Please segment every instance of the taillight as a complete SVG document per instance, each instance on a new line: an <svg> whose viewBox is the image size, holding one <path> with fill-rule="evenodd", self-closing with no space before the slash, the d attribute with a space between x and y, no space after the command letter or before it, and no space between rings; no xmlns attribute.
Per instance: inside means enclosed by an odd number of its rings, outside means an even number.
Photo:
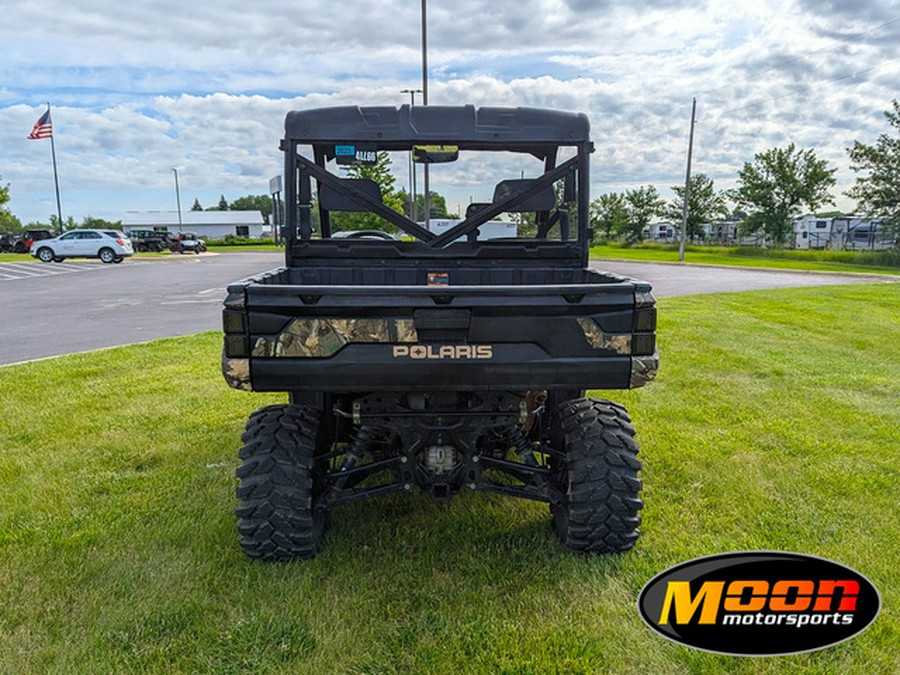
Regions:
<svg viewBox="0 0 900 675"><path fill-rule="evenodd" d="M123 247L125 246L125 241L121 239L117 239L116 242L119 245Z"/></svg>

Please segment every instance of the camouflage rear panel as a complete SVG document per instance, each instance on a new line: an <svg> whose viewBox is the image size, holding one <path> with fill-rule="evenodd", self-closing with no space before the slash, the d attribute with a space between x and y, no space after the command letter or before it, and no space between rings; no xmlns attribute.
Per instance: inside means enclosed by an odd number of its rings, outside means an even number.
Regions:
<svg viewBox="0 0 900 675"><path fill-rule="evenodd" d="M250 372L250 359L242 358L228 358L223 351L222 362L222 368L223 376L231 387L239 390L248 391L252 391L252 382Z"/></svg>
<svg viewBox="0 0 900 675"><path fill-rule="evenodd" d="M632 364L630 382L629 388L637 388L642 387L649 383L656 378L659 366L659 359L658 354L654 353L653 355L645 356L636 356L631 359Z"/></svg>
<svg viewBox="0 0 900 675"><path fill-rule="evenodd" d="M629 334L609 334L605 332L598 326L594 320L585 317L581 317L576 320L583 332L589 344L596 349L611 350L618 354L631 354L631 342L632 336Z"/></svg>
<svg viewBox="0 0 900 675"><path fill-rule="evenodd" d="M400 318L384 319L296 318L290 322L282 332L273 337L259 337L252 348L252 357L329 357L335 354L345 345L351 343L416 343L418 339L413 320Z"/></svg>

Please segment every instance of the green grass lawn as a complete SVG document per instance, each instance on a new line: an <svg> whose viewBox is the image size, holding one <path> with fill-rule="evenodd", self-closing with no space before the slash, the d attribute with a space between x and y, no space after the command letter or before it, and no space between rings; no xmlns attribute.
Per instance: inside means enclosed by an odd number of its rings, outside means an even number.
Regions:
<svg viewBox="0 0 900 675"><path fill-rule="evenodd" d="M23 262L36 261L36 258L31 257L28 253L21 254L13 253L0 253L0 262Z"/></svg>
<svg viewBox="0 0 900 675"><path fill-rule="evenodd" d="M684 263L820 271L900 275L897 254L877 253L838 251L816 251L717 247L709 246L688 246L685 254ZM678 263L678 247L669 245L644 244L639 246L603 245L593 246L590 251L592 259L630 260ZM877 263L881 260L893 260L893 266Z"/></svg>
<svg viewBox="0 0 900 675"><path fill-rule="evenodd" d="M592 558L562 551L552 535L546 506L483 494L464 494L445 504L403 494L334 510L325 549L315 561L266 565L246 559L237 546L234 515L238 439L250 411L282 397L230 391L218 373L220 337L214 333L0 368L0 672L543 673L896 673L900 668L900 520L898 505L900 453L900 285L874 284L674 298L659 302L662 370L657 382L641 391L608 393L630 406L642 446L645 509L642 538L631 553ZM663 568L697 556L748 548L796 551L837 560L868 576L883 596L882 614L865 633L827 650L789 657L742 659L695 651L660 638L641 623L635 605L640 588Z"/></svg>

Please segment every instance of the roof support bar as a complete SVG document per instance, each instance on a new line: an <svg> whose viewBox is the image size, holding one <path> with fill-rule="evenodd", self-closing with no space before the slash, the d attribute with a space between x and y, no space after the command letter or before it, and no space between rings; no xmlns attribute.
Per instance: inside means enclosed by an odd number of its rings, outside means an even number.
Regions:
<svg viewBox="0 0 900 675"><path fill-rule="evenodd" d="M430 241L434 239L435 235L403 215L389 208L382 203L355 189L344 184L342 180L317 164L298 154L297 160L302 169L307 172L318 181L327 185L371 212L383 218L407 233L424 241Z"/></svg>
<svg viewBox="0 0 900 675"><path fill-rule="evenodd" d="M449 230L429 241L429 247L439 248L473 231L480 225L488 221L507 210L510 206L514 206L537 194L568 174L575 171L578 164L578 157L573 157L558 167L549 171L533 181L529 187L522 191L509 196L478 211Z"/></svg>

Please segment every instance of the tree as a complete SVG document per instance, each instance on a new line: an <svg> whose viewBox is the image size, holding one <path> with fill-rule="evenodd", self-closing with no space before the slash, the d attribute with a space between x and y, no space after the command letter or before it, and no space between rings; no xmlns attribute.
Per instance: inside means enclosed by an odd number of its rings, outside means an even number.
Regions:
<svg viewBox="0 0 900 675"><path fill-rule="evenodd" d="M0 208L0 234L16 234L22 231L23 228L20 219L14 215L6 208Z"/></svg>
<svg viewBox="0 0 900 675"><path fill-rule="evenodd" d="M597 232L602 232L606 240L610 240L614 232L620 232L626 229L629 216L628 205L625 199L625 195L614 192L598 196L591 202L589 215L590 225L593 229L596 237Z"/></svg>
<svg viewBox="0 0 900 675"><path fill-rule="evenodd" d="M447 219L452 217L448 211L445 197L434 191L430 191L429 210L430 208L430 218L443 219ZM412 216L410 195L405 189L401 189L398 194L402 204L402 211L407 217L411 218ZM416 194L416 214L421 219L425 210L423 194Z"/></svg>
<svg viewBox="0 0 900 675"><path fill-rule="evenodd" d="M72 216L67 216L63 222L63 227L60 227L60 222L57 215L51 215L49 218L50 224L50 228L59 233L77 228L78 226Z"/></svg>
<svg viewBox="0 0 900 675"><path fill-rule="evenodd" d="M122 224L121 220L115 221L110 221L103 219L90 216L85 216L80 227L90 229L101 229L122 230Z"/></svg>
<svg viewBox="0 0 900 675"><path fill-rule="evenodd" d="M394 187L396 179L390 171L391 159L387 152L377 152L375 164L356 164L346 167L345 172L347 178L370 179L379 185L384 205L399 213L403 213L403 203L400 195ZM397 228L374 213L368 212L336 212L331 219L332 231L373 229L394 232Z"/></svg>
<svg viewBox="0 0 900 675"><path fill-rule="evenodd" d="M191 211L202 211L203 209L200 203L198 198L195 198L195 200L192 207L191 206Z"/></svg>
<svg viewBox="0 0 900 675"><path fill-rule="evenodd" d="M271 214L273 209L271 196L267 195L248 195L234 200L229 206L230 210L258 210L262 216L265 224L269 224Z"/></svg>
<svg viewBox="0 0 900 675"><path fill-rule="evenodd" d="M900 246L900 104L895 98L892 102L893 110L883 112L889 124L897 135L892 137L885 133L881 134L874 145L865 145L856 140L852 147L847 149L851 162L851 168L857 172L868 172L865 176L857 177L855 185L848 191L847 195L858 200L858 208L868 215L882 218L885 230L892 234Z"/></svg>
<svg viewBox="0 0 900 675"><path fill-rule="evenodd" d="M0 184L0 234L12 234L20 232L22 228L20 220L10 212L6 205L10 199L9 190L9 184L4 185Z"/></svg>
<svg viewBox="0 0 900 675"><path fill-rule="evenodd" d="M10 199L9 190L9 184L4 185L0 184L0 209L6 210L6 205Z"/></svg>
<svg viewBox="0 0 900 675"><path fill-rule="evenodd" d="M223 211L228 210L229 206L227 201L224 196L225 195L221 195L220 198L218 205L218 210Z"/></svg>
<svg viewBox="0 0 900 675"><path fill-rule="evenodd" d="M756 155L753 163L745 163L739 174L739 187L729 194L739 207L746 209L749 214L742 227L744 233L755 233L762 230L778 244L785 244L793 231L792 220L800 214L804 207L813 212L821 205L835 203L828 190L836 183L834 176L836 169L828 169L826 160L818 160L812 150L798 151L792 142L787 148L774 148Z"/></svg>
<svg viewBox="0 0 900 675"><path fill-rule="evenodd" d="M638 189L627 190L624 197L628 212L628 219L617 232L618 235L623 236L628 244L641 241L644 235L644 228L648 226L654 217L658 215L663 204L655 187L651 185L647 187L642 186Z"/></svg>
<svg viewBox="0 0 900 675"><path fill-rule="evenodd" d="M698 237L702 239L706 234L702 226L717 219L728 218L729 213L726 196L723 192L716 193L713 180L704 174L700 173L691 177L686 228L686 233L692 242ZM684 199L684 185L676 185L671 187L676 196L666 207L664 211L664 216L680 223L683 217Z"/></svg>

